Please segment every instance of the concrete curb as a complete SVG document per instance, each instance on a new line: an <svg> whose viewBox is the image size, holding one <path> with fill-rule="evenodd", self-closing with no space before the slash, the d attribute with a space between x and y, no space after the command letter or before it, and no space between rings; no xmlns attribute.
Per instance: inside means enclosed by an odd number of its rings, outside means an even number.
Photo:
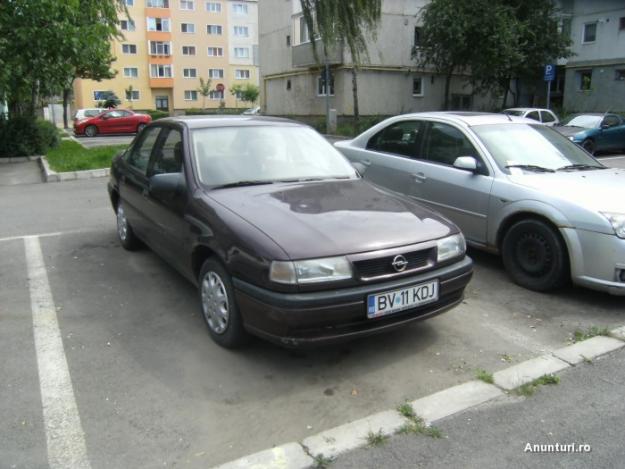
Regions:
<svg viewBox="0 0 625 469"><path fill-rule="evenodd" d="M429 424L501 397L505 396L507 392L542 376L555 373L570 368L586 359L592 359L621 348L625 347L625 326L610 331L610 337L598 336L557 350L552 353L534 358L495 373L494 378L494 385L475 380L452 387L411 402L412 407L416 414ZM394 410L388 410L322 432L306 438L300 443L290 443L244 457L217 467L217 469L262 468L311 468L315 466L314 457L321 455L326 458L333 458L345 452L366 446L368 432L379 433L389 436L397 432L408 420Z"/></svg>
<svg viewBox="0 0 625 469"><path fill-rule="evenodd" d="M21 163L31 161L35 161L39 160L42 156L30 156L26 157L18 157L0 158L0 164L19 163Z"/></svg>
<svg viewBox="0 0 625 469"><path fill-rule="evenodd" d="M110 174L110 169L106 168L80 171L64 172L59 173L51 169L47 160L45 157L39 157L39 161L41 166L44 182L59 182L82 179L89 179L102 177L106 177Z"/></svg>

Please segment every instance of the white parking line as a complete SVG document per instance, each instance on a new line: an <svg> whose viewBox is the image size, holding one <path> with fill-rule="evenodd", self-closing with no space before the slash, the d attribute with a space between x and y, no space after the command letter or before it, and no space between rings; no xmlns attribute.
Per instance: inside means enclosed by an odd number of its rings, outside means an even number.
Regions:
<svg viewBox="0 0 625 469"><path fill-rule="evenodd" d="M89 469L85 439L75 398L54 304L38 236L24 237L33 322L34 339L37 359L44 422L47 444L48 461L51 469L71 468Z"/></svg>
<svg viewBox="0 0 625 469"><path fill-rule="evenodd" d="M615 156L611 157L598 157L599 161L604 160L610 160L621 159L625 159L625 156Z"/></svg>
<svg viewBox="0 0 625 469"><path fill-rule="evenodd" d="M88 233L97 231L99 232L102 230L68 230L70 231L58 232L54 232L37 234L25 235L18 235L4 238L0 238L0 242L4 242L36 237L39 238L60 236L69 234L73 234Z"/></svg>

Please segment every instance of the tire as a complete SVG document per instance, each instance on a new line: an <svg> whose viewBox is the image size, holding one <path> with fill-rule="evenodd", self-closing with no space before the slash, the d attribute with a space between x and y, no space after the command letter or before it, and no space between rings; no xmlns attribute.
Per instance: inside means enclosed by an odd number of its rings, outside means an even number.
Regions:
<svg viewBox="0 0 625 469"><path fill-rule="evenodd" d="M202 266L198 281L198 289L202 314L209 330L212 339L219 345L226 348L237 348L248 342L249 335L243 326L243 322L236 303L230 275L226 271L221 264L214 259L208 258Z"/></svg>
<svg viewBox="0 0 625 469"><path fill-rule="evenodd" d="M142 123L138 125L137 129L137 133L140 133L146 126L146 124Z"/></svg>
<svg viewBox="0 0 625 469"><path fill-rule="evenodd" d="M120 243L124 249L131 251L139 249L142 244L133 232L132 228L125 215L125 210L120 200L116 208L117 228L117 232Z"/></svg>
<svg viewBox="0 0 625 469"><path fill-rule="evenodd" d="M566 284L570 278L568 254L564 241L556 231L548 224L538 219L526 219L516 223L509 228L504 237L502 245L502 254L504 266L513 281L519 285L531 290L542 292L553 290Z"/></svg>
<svg viewBox="0 0 625 469"><path fill-rule="evenodd" d="M592 155L594 155L595 151L595 143L592 139L587 139L582 142L582 146L586 151Z"/></svg>
<svg viewBox="0 0 625 469"><path fill-rule="evenodd" d="M90 137L95 137L97 134L97 127L93 125L92 125L85 127L85 136Z"/></svg>

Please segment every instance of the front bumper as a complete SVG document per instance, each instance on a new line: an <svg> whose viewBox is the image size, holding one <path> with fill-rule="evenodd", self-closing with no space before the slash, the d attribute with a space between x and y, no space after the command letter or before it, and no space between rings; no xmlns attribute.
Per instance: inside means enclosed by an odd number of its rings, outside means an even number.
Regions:
<svg viewBox="0 0 625 469"><path fill-rule="evenodd" d="M625 240L613 235L564 227L561 231L566 241L569 251L572 281L578 285L620 296L625 296L625 282L619 280L620 271L625 270Z"/></svg>
<svg viewBox="0 0 625 469"><path fill-rule="evenodd" d="M472 277L472 260L466 257L456 263L421 274L385 282L348 288L318 292L289 294L275 292L260 288L235 278L233 281L237 303L247 330L253 334L282 345L293 347L336 343L401 327L411 322L428 318L444 312L462 302L464 289ZM439 280L439 301L412 309L369 320L366 311L366 299L369 294L390 291L435 279Z"/></svg>

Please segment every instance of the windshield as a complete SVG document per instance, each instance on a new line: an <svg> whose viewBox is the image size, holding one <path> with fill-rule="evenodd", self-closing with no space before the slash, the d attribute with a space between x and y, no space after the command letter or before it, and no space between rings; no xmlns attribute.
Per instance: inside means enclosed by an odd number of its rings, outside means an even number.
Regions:
<svg viewBox="0 0 625 469"><path fill-rule="evenodd" d="M544 168L550 170L557 170L572 165L588 165L599 168L604 167L579 147L557 132L546 126L530 124L495 124L474 126L472 130L476 133L493 157L501 169L510 172L507 167L532 166Z"/></svg>
<svg viewBox="0 0 625 469"><path fill-rule="evenodd" d="M192 131L193 148L200 181L207 186L220 186L253 181L274 182L313 179L348 178L358 178L357 174L351 165L337 150L315 131L306 127L284 126L243 126L201 129Z"/></svg>
<svg viewBox="0 0 625 469"><path fill-rule="evenodd" d="M518 110L514 110L510 109L504 111L505 114L515 116L523 116L524 112L525 111Z"/></svg>
<svg viewBox="0 0 625 469"><path fill-rule="evenodd" d="M585 128L589 129L594 128L598 128L602 119L602 116L586 115L581 115L573 118L565 125L568 126L573 126Z"/></svg>

